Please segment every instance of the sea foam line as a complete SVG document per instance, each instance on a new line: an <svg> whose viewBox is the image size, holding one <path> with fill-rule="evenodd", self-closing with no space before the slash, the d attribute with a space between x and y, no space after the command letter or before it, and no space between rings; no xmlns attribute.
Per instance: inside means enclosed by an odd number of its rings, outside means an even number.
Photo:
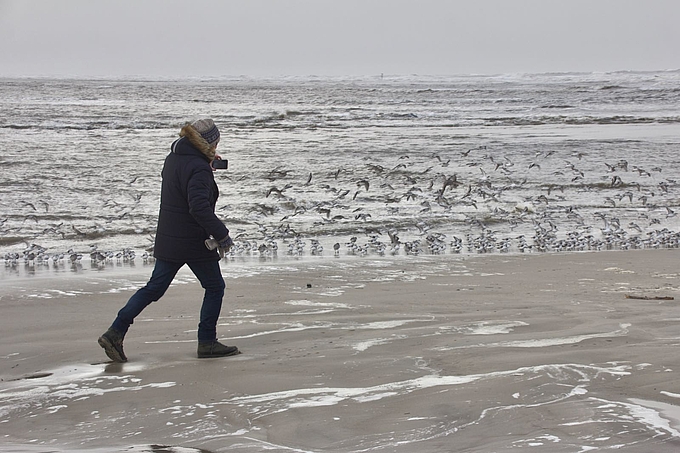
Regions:
<svg viewBox="0 0 680 453"><path fill-rule="evenodd" d="M593 334L580 335L568 337L522 340L473 345L450 347L439 347L434 349L438 351L447 351L457 349L461 349L485 347L486 348L495 347L537 348L580 343L586 340L597 338L609 338L613 337L624 336L628 333L628 329L632 324L626 323L620 324L621 329L615 331Z"/></svg>
<svg viewBox="0 0 680 453"><path fill-rule="evenodd" d="M532 373L566 371L574 371L580 376L579 381L584 382L589 381L588 372L598 375L604 373L614 376L622 376L629 375L629 365L615 365L608 367L602 367L593 365L571 364L547 364L510 370L459 376L428 375L413 379L387 383L369 387L348 388L344 387L305 388L231 398L222 403L241 406L254 405L250 412L259 413L259 417L287 411L294 408L328 406L336 405L345 400L352 400L359 403L378 400L392 396L409 394L415 391L444 386L450 386L466 384L481 380Z"/></svg>

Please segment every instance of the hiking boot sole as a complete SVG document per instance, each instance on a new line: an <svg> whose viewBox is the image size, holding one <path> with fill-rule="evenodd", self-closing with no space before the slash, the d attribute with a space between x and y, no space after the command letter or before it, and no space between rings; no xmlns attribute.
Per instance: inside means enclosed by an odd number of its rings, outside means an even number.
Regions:
<svg viewBox="0 0 680 453"><path fill-rule="evenodd" d="M201 353L197 354L199 359L200 358L214 358L227 357L241 354L241 351L237 348L235 348L234 351L229 352L220 354L210 353Z"/></svg>
<svg viewBox="0 0 680 453"><path fill-rule="evenodd" d="M106 354L113 362L122 363L127 362L127 358L121 355L121 353L117 350L112 342L104 336L100 336L98 340L98 344L103 348Z"/></svg>

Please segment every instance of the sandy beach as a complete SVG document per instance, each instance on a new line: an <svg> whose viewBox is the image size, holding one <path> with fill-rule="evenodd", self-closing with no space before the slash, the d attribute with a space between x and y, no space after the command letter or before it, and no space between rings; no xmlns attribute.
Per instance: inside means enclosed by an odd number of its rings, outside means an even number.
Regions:
<svg viewBox="0 0 680 453"><path fill-rule="evenodd" d="M0 357L0 451L29 452L502 452L506 451L565 452L605 451L630 452L675 452L680 449L679 312L680 293L679 250L476 256L440 256L288 260L244 266L226 262L223 266L227 289L218 331L225 343L237 345L244 353L232 358L201 360L196 358L196 325L202 290L191 274L183 270L164 298L149 307L133 325L124 342L129 363L110 364L96 341L134 290L146 281L151 268L49 277L8 278L0 281L1 328Z"/></svg>

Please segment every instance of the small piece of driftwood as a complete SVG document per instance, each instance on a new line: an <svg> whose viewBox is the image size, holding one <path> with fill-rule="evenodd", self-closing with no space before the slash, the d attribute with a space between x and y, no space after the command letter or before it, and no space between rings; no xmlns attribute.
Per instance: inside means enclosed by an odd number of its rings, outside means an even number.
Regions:
<svg viewBox="0 0 680 453"><path fill-rule="evenodd" d="M674 300L674 297L670 296L640 296L628 295L628 294L624 296L628 299L652 300Z"/></svg>

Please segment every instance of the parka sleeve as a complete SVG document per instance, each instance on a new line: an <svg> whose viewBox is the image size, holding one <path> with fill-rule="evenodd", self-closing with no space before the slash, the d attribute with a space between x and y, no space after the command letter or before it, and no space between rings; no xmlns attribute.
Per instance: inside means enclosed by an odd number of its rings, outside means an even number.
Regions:
<svg viewBox="0 0 680 453"><path fill-rule="evenodd" d="M205 169L200 169L194 172L189 179L187 187L187 200L189 208L189 212L199 225L217 240L221 240L227 236L229 231L220 219L216 215L214 211L214 197L218 196L214 192L215 188L215 184L211 169L209 167Z"/></svg>

